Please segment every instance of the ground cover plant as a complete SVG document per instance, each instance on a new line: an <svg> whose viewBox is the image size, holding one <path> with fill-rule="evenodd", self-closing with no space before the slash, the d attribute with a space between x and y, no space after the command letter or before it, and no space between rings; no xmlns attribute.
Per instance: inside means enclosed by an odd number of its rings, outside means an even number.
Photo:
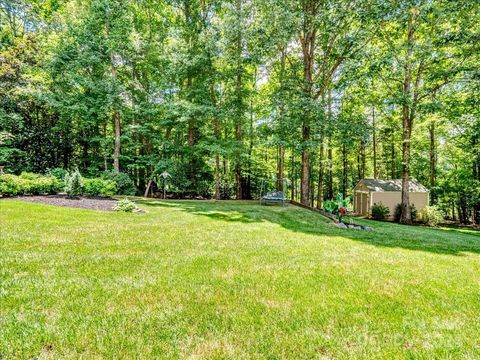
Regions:
<svg viewBox="0 0 480 360"><path fill-rule="evenodd" d="M36 358L172 358L222 359L273 358L353 358L357 359L430 358L480 358L480 237L478 231L416 227L358 219L359 223L373 227L372 231L343 230L315 212L293 206L265 207L249 202L154 201L135 200L147 213L137 214L64 208L9 199L0 201L1 234L0 251L0 358L15 359Z"/></svg>

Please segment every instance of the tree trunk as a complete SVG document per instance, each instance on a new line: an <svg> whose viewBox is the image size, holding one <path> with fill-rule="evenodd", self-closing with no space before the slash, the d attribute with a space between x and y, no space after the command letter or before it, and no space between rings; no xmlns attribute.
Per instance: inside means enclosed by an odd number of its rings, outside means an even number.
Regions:
<svg viewBox="0 0 480 360"><path fill-rule="evenodd" d="M317 209L322 209L323 201L323 189L324 167L324 142L323 133L320 140L319 165L318 182L317 203Z"/></svg>
<svg viewBox="0 0 480 360"><path fill-rule="evenodd" d="M310 160L309 143L310 139L311 113L310 107L312 100L313 73L316 30L313 21L316 15L317 10L316 5L316 1L312 0L305 0L303 10L303 33L301 38L301 42L303 58L303 85L304 101L306 102L302 127L302 152L301 175L301 197L300 201L302 205L308 206L310 193Z"/></svg>
<svg viewBox="0 0 480 360"><path fill-rule="evenodd" d="M114 160L113 166L115 171L119 172L120 170L120 165L119 161L121 149L121 142L120 138L121 136L121 132L120 115L118 111L115 111L114 116L115 137L114 152L113 160Z"/></svg>
<svg viewBox="0 0 480 360"><path fill-rule="evenodd" d="M333 200L333 154L331 142L330 143L328 149L328 177L327 198L331 200L332 198Z"/></svg>
<svg viewBox="0 0 480 360"><path fill-rule="evenodd" d="M114 146L113 163L113 167L115 171L120 172L120 164L119 162L121 150L121 125L120 114L118 110L115 110L113 115L114 125ZM116 81L116 69L114 61L114 55L112 52L111 57L111 74L114 81Z"/></svg>
<svg viewBox="0 0 480 360"><path fill-rule="evenodd" d="M214 174L215 182L215 189L214 198L219 201L221 197L221 188L220 183L221 177L220 156L218 152L215 155L215 176ZM217 145L220 145L221 135L221 128L219 119L216 113L213 116L213 129ZM213 106L216 107L217 105L215 88L215 84L212 80L211 86L210 84L211 99Z"/></svg>
<svg viewBox="0 0 480 360"><path fill-rule="evenodd" d="M432 204L436 203L435 185L436 187L436 152L435 129L435 122L433 119L429 127L430 143L430 198Z"/></svg>
<svg viewBox="0 0 480 360"><path fill-rule="evenodd" d="M401 204L402 211L401 212L400 223L407 224L412 224L410 200L409 202L410 164L411 136L413 123L414 105L411 103L412 99L412 63L413 47L415 39L415 32L413 16L413 12L411 10L408 22L407 45L407 51L405 60L404 71L403 92L402 115L402 181Z"/></svg>
<svg viewBox="0 0 480 360"><path fill-rule="evenodd" d="M377 150L376 131L376 124L375 111L375 107L372 107L372 119L373 139L373 174L375 179L379 178L378 177L377 162Z"/></svg>
<svg viewBox="0 0 480 360"><path fill-rule="evenodd" d="M391 129L391 147L390 151L391 173L391 179L396 179L397 177L397 173L395 157L396 157L395 148L395 131L393 127Z"/></svg>
<svg viewBox="0 0 480 360"><path fill-rule="evenodd" d="M279 145L278 148L277 170L277 190L282 192L284 191L283 182L284 161L285 157L285 150L283 146L284 145Z"/></svg>
<svg viewBox="0 0 480 360"><path fill-rule="evenodd" d="M295 199L295 180L296 182L295 173L295 155L294 150L292 147L291 164L291 200L294 201Z"/></svg>
<svg viewBox="0 0 480 360"><path fill-rule="evenodd" d="M279 108L280 117L279 120L281 123L279 124L280 132L280 136L282 137L283 134L283 128L282 123L285 119L284 93L285 87L284 81L285 73L286 51L286 47L283 47L281 51L280 64L280 82L281 100L281 104ZM283 143L283 139L281 137L278 147L277 172L277 187L278 191L284 191L283 183L284 173L285 153L285 149Z"/></svg>
<svg viewBox="0 0 480 360"><path fill-rule="evenodd" d="M242 144L243 102L243 96L242 92L243 82L242 45L242 32L238 30L236 41L236 56L237 66L236 71L235 94L237 100L237 104L235 124L235 137L237 144L237 148L235 154L235 165L234 169L235 175L236 195L236 199L239 200L243 198L243 185L241 161ZM236 11L238 18L238 28L241 30L242 24L242 0L236 0Z"/></svg>
<svg viewBox="0 0 480 360"><path fill-rule="evenodd" d="M347 192L347 180L348 172L347 174L348 168L348 164L347 153L346 144L342 144L342 162L343 166L342 175L342 194L345 199Z"/></svg>

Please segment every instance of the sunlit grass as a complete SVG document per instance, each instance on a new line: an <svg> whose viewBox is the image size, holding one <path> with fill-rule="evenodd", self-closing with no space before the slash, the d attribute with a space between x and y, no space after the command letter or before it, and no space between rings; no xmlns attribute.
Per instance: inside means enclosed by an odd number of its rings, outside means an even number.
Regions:
<svg viewBox="0 0 480 360"><path fill-rule="evenodd" d="M479 358L480 354L480 239L479 233L405 226L365 221L375 230L367 231L338 229L316 213L294 207L263 207L251 202L137 201L148 213L130 214L63 208L8 200L0 202L1 229L0 358L146 358L292 358Z"/></svg>

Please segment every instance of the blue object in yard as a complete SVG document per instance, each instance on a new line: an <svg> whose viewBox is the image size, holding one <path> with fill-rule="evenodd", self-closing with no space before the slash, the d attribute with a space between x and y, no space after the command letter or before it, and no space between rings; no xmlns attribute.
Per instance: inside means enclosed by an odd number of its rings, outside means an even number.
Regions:
<svg viewBox="0 0 480 360"><path fill-rule="evenodd" d="M281 203L283 207L285 205L287 201L283 192L282 191L278 191L276 192L269 192L264 196L261 199L261 204L264 205L279 203Z"/></svg>

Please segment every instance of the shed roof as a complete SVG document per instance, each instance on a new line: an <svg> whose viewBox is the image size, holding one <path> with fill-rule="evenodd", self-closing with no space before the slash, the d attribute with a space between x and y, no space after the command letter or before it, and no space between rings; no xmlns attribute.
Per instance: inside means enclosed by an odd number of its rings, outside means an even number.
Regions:
<svg viewBox="0 0 480 360"><path fill-rule="evenodd" d="M400 192L402 189L402 179L394 179L390 180L382 179L363 179L358 183L363 183L370 191L379 192L389 191ZM415 180L409 180L409 192L428 192L427 188Z"/></svg>

